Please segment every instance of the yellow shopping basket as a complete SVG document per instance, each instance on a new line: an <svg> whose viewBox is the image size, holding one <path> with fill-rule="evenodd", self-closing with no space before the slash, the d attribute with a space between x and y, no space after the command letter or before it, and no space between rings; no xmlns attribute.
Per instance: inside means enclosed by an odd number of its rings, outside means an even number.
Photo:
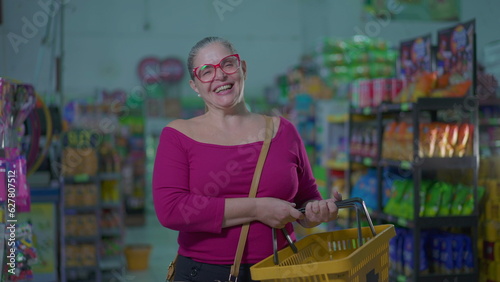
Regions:
<svg viewBox="0 0 500 282"><path fill-rule="evenodd" d="M291 248L286 248L278 252L275 248L274 254L251 267L252 279L264 282L321 282L325 281L340 282L381 282L389 280L389 240L396 235L394 225L381 225L373 226L364 202L359 198L354 198L337 202L338 208L352 207L356 209L358 228L312 234L296 242L291 244ZM361 228L359 215L360 211L364 213L370 226ZM273 230L273 239L275 240L275 230Z"/></svg>

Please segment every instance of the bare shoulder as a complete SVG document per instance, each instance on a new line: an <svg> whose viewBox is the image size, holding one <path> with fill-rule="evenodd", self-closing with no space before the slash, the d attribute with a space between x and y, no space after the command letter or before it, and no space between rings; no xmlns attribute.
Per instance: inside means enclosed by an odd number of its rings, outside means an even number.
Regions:
<svg viewBox="0 0 500 282"><path fill-rule="evenodd" d="M195 131L194 129L199 123L199 117L193 117L195 118L187 119L177 119L172 121L165 126L168 127L175 129L180 132L188 136L191 136L193 131Z"/></svg>

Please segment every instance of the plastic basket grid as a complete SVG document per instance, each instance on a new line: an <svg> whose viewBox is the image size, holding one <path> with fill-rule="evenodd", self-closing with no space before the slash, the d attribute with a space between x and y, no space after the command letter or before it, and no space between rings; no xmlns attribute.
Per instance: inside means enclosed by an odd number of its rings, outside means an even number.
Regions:
<svg viewBox="0 0 500 282"><path fill-rule="evenodd" d="M293 253L289 247L279 251L280 265L273 265L273 255L251 267L252 279L267 282L308 282L316 281L320 282L327 281L337 282L344 281L360 282L369 281L388 281L389 273L389 263L388 252L390 239L395 236L394 225L380 225L375 227L378 236L373 237L369 228L362 228L362 247L358 243L358 232L357 228L314 234L306 237L296 243L298 253Z"/></svg>

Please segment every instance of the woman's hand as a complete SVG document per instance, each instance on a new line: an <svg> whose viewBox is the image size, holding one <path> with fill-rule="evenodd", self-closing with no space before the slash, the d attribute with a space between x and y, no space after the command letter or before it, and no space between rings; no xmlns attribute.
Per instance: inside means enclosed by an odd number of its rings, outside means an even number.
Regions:
<svg viewBox="0 0 500 282"><path fill-rule="evenodd" d="M338 208L335 202L342 200L342 195L335 190L333 198L325 200L313 201L307 203L305 209L305 219L300 223L306 227L313 227L323 222L328 222L336 219L338 215Z"/></svg>
<svg viewBox="0 0 500 282"><path fill-rule="evenodd" d="M258 198L257 205L256 216L258 220L267 225L274 228L284 228L287 223L296 221L304 218L303 214L295 208L296 204L274 198Z"/></svg>

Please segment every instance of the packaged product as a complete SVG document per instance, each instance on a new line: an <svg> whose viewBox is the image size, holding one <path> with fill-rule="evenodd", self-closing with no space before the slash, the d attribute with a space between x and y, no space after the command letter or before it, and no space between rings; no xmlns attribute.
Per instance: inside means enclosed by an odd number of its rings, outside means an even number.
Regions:
<svg viewBox="0 0 500 282"><path fill-rule="evenodd" d="M446 274L450 274L454 273L454 266L455 268L453 257L453 236L450 234L446 234L441 240L440 261L440 266L441 272Z"/></svg>
<svg viewBox="0 0 500 282"><path fill-rule="evenodd" d="M453 198L450 213L452 215L459 215L463 214L463 206L467 197L472 191L470 187L465 186L461 184L458 184L455 189L454 197Z"/></svg>
<svg viewBox="0 0 500 282"><path fill-rule="evenodd" d="M407 159L408 153L412 154L410 153L414 150L407 151L407 144L406 140L407 140L408 133L410 130L408 127L412 126L408 123L404 122L399 122L394 132L394 142L393 146L394 154L393 159L398 160L403 160Z"/></svg>
<svg viewBox="0 0 500 282"><path fill-rule="evenodd" d="M463 239L464 251L464 255L463 260L464 258L463 268L465 273L474 271L475 267L476 267L475 263L476 259L474 257L474 253L472 245L472 241L470 237L468 236L464 236Z"/></svg>
<svg viewBox="0 0 500 282"><path fill-rule="evenodd" d="M412 94L411 93L411 97L410 101L415 102L420 98L426 97L430 97L431 96L431 92L435 87L437 79L437 73L433 72L424 72L418 77L416 81L414 90Z"/></svg>
<svg viewBox="0 0 500 282"><path fill-rule="evenodd" d="M353 188L351 193L351 197L358 197L363 198L365 202L367 207L371 209L378 209L377 202L377 169L369 169L366 175L362 176L356 183Z"/></svg>
<svg viewBox="0 0 500 282"><path fill-rule="evenodd" d="M395 180L393 183L392 194L385 207L384 208L384 212L391 215L400 216L401 201L409 189L408 188L410 182L406 180Z"/></svg>
<svg viewBox="0 0 500 282"><path fill-rule="evenodd" d="M450 209L452 205L453 196L455 191L454 187L447 183L441 182L441 200L439 204L438 215L443 216L448 216L450 213Z"/></svg>
<svg viewBox="0 0 500 282"><path fill-rule="evenodd" d="M395 149L394 151L395 141L395 137L394 137L396 129L398 125L397 121L392 121L386 125L384 130L383 141L384 146L382 146L383 148L382 157L388 159L394 159L395 153L394 155Z"/></svg>
<svg viewBox="0 0 500 282"><path fill-rule="evenodd" d="M402 198L400 203L399 204L398 216L408 219L412 220L414 217L414 203L413 205L414 199L413 182L407 181L407 184L406 191Z"/></svg>
<svg viewBox="0 0 500 282"><path fill-rule="evenodd" d="M458 134L459 126L456 124L450 124L449 127L449 132L446 146L445 151L445 156L448 157L453 157L454 153L454 150L456 146L458 138Z"/></svg>
<svg viewBox="0 0 500 282"><path fill-rule="evenodd" d="M431 255L431 259L432 263L431 264L431 268L434 273L438 273L441 272L441 243L444 239L446 235L442 233L437 233L439 234L434 234L430 241L431 241L431 251L432 249Z"/></svg>
<svg viewBox="0 0 500 282"><path fill-rule="evenodd" d="M453 269L453 273L463 273L464 269L465 257L465 239L463 234L453 234L452 237L452 256L454 268Z"/></svg>
<svg viewBox="0 0 500 282"><path fill-rule="evenodd" d="M414 270L413 267L413 258L414 248L413 233L409 232L405 235L403 255L404 259L404 271L405 275L410 276L412 275ZM425 247L425 243L427 240L427 233L422 233L419 247L421 251L420 252L420 272L424 274L429 272L429 262L427 258L426 248Z"/></svg>
<svg viewBox="0 0 500 282"><path fill-rule="evenodd" d="M472 143L472 138L473 130L472 125L467 123L464 123L459 126L458 132L457 143L455 148L455 152L454 156L457 157L462 157L468 155L470 150Z"/></svg>
<svg viewBox="0 0 500 282"><path fill-rule="evenodd" d="M463 205L462 215L471 215L474 210L474 198L472 193L469 193L467 196ZM481 200L484 194L485 190L485 188L481 186L479 186L477 187L477 191L478 201L480 201Z"/></svg>
<svg viewBox="0 0 500 282"><path fill-rule="evenodd" d="M437 182L427 189L424 211L423 216L428 217L432 217L437 216L439 210L442 194L442 190L441 188L442 182Z"/></svg>
<svg viewBox="0 0 500 282"><path fill-rule="evenodd" d="M436 123L422 123L420 127L419 148L419 156L423 158L432 157L434 156L434 153L436 144L437 132L437 128L435 127Z"/></svg>
<svg viewBox="0 0 500 282"><path fill-rule="evenodd" d="M448 139L450 132L450 125L445 123L440 123L438 127L437 135L436 139L437 143L437 155L434 156L438 157L443 158L447 156L447 150Z"/></svg>

